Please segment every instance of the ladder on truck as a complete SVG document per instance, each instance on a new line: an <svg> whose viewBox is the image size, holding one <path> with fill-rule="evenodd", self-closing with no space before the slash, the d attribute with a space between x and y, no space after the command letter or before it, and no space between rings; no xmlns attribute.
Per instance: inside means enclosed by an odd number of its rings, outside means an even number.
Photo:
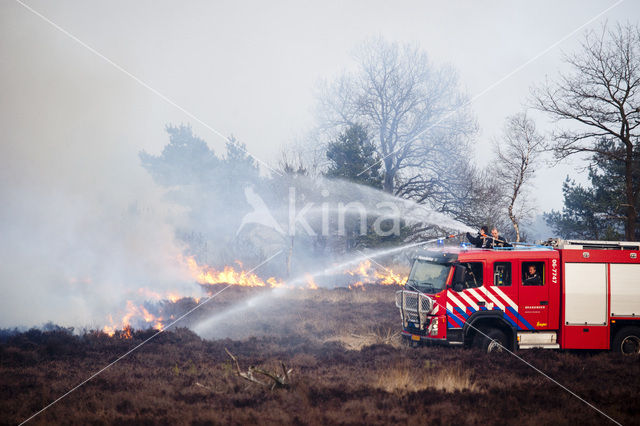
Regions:
<svg viewBox="0 0 640 426"><path fill-rule="evenodd" d="M566 249L585 250L589 249L608 250L640 250L640 242L610 241L581 240L550 239L547 244L559 249Z"/></svg>

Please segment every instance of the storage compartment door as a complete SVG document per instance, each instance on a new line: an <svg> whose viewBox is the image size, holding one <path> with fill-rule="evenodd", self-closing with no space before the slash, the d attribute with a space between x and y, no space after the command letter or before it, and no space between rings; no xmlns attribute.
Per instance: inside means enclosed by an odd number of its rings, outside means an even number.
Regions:
<svg viewBox="0 0 640 426"><path fill-rule="evenodd" d="M564 325L607 325L607 264L599 263L565 263L565 278Z"/></svg>
<svg viewBox="0 0 640 426"><path fill-rule="evenodd" d="M610 264L611 286L611 316L640 316L640 265L636 264Z"/></svg>
<svg viewBox="0 0 640 426"><path fill-rule="evenodd" d="M607 325L607 264L597 263L565 263L565 274L564 323L562 329L562 347L566 349L609 349L609 329Z"/></svg>

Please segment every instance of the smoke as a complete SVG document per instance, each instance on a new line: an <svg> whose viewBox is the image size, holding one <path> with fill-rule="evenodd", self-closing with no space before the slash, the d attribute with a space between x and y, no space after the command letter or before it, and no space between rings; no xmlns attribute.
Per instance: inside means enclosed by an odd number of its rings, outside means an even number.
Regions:
<svg viewBox="0 0 640 426"><path fill-rule="evenodd" d="M198 297L201 291L183 259L193 255L198 263L221 267L240 260L248 270L279 251L284 253L256 271L262 276L285 280L334 267L344 261L354 250L377 246L398 247L404 243L404 236L390 232L396 224L426 224L433 234L445 230L468 230L465 225L416 203L394 197L381 191L344 181L293 175L262 177L252 160L230 143L224 155L216 154L186 126L167 127L169 142L160 154L138 153L137 144L111 146L78 143L42 146L36 168L31 166L34 146L3 146L6 183L0 190L3 208L0 212L0 254L5 261L0 271L3 294L0 310L0 327L37 326L50 321L65 326L101 328L113 318L117 324L129 299L138 305L151 298L160 299L168 294ZM334 272L316 276L319 285L331 286L338 284ZM373 242L365 240L379 231L386 234ZM49 152L51 161L46 161L44 152ZM360 235L363 228L370 235Z"/></svg>
<svg viewBox="0 0 640 426"><path fill-rule="evenodd" d="M185 267L180 262L181 249L175 240L173 228L166 223L171 213L166 206L149 196L133 201L120 194L72 194L60 191L47 191L42 189L4 188L2 195L4 207L0 213L0 232L2 236L0 251L3 260L0 275L3 291L0 313L0 326L36 326L49 321L68 326L100 326L105 324L106 318L122 309L127 299L139 299L138 290L144 287L155 292L178 291L186 295L192 295L198 290Z"/></svg>
<svg viewBox="0 0 640 426"><path fill-rule="evenodd" d="M192 254L200 263L220 267L240 259L248 270L280 250L284 253L256 271L262 276L294 277L339 263L357 237L337 235L339 203L360 202L369 222L383 214L394 215L375 206L381 201L400 202L387 194L350 183L299 176L262 176L240 150L215 153L184 126L174 127L175 145L170 147L172 134L161 133L162 124L155 123L150 130L139 123L126 122L115 132L118 104L92 110L91 96L122 101L117 94L69 92L67 101L58 105L65 115L79 117L75 126L61 125L51 105L38 103L43 82L37 81L19 94L10 86L5 92L16 102L10 107L3 105L1 117L7 133L0 144L0 257L0 283L4 294L0 301L0 327L37 326L50 321L65 326L102 328L111 316L117 324L128 300L141 304L153 293L161 297L168 292L182 296L200 296L200 288L180 257ZM402 200L398 214L408 220L415 214L427 222L442 222L446 218ZM296 235L291 235L291 189L296 193L293 203L297 212L314 202L305 218L318 235L307 235L300 221L292 223ZM271 227L249 222L241 226L246 215L257 209L259 214ZM360 213L346 213L345 227L354 230ZM63 80L56 90L63 99L73 82ZM326 210L330 236L321 235ZM385 245L397 245L403 241L390 235ZM318 285L333 285L336 281L319 277ZM447 225L459 229L462 224L452 222ZM149 150L150 154L139 156L140 150Z"/></svg>
<svg viewBox="0 0 640 426"><path fill-rule="evenodd" d="M142 285L161 291L176 286L198 291L189 274L174 257L181 253L182 245L174 238L174 225L184 219L184 213L163 199L163 193L140 166L137 154L140 149L163 144L162 126L168 119L149 116L149 97L126 76L118 74L86 51L29 14L16 4L2 14L0 56L7 59L0 68L0 124L3 130L0 150L0 327L37 326L49 321L68 326L103 326L109 314L115 315L123 308L128 295L135 296ZM164 114L164 107L155 105L155 113Z"/></svg>
<svg viewBox="0 0 640 426"><path fill-rule="evenodd" d="M145 134L144 126L123 122L113 123L115 106L107 101L116 94L103 97L102 110L98 110L90 97L102 97L104 93L74 91L63 77L56 88L60 92L60 103L53 108L54 99L39 100L44 91L43 82L36 79L31 85L0 83L12 105L2 103L0 119L6 130L0 143L0 260L0 327L37 326L50 321L65 326L100 328L106 323L109 315L117 316L128 300L144 299L138 292L142 286L159 293L180 289L182 294L191 295L200 291L179 258L184 246L175 237L175 227L185 220L184 210L165 200L164 193L140 166L137 153L153 132ZM158 144L164 143L159 131Z"/></svg>
<svg viewBox="0 0 640 426"><path fill-rule="evenodd" d="M65 326L102 328L110 315L116 320L128 300L143 302L153 293L173 292L183 296L200 296L200 289L180 258L184 253L194 255L199 262L219 266L241 259L249 270L280 249L292 254L280 256L257 271L265 276L303 272L331 265L342 253L322 244L322 240L300 234L293 239L279 231L251 224L239 231L242 218L252 209L244 193L248 186L263 199L284 232L288 231L289 181L273 179L247 179L241 168L226 167L217 175L198 175L196 180L163 185L140 164L139 151L146 150L156 157L168 140L162 126L177 119L175 111L131 80L16 6L17 13L2 15L0 53L11 61L0 69L0 123L4 131L0 146L0 327L37 326L50 321ZM299 179L295 186L299 196L315 197L319 207L323 198L309 179ZM127 43L104 53L117 59L139 58L138 52L129 53ZM218 105L211 118L232 110L225 104L207 99L205 103ZM181 163L182 176L194 174L193 161ZM190 92L201 98L201 81L195 79ZM322 213L308 217L314 227L321 225ZM183 92L185 80L171 78ZM78 21L86 24L86 17L80 13ZM218 164L228 161L218 154ZM100 40L87 40L99 47ZM162 82L149 80L160 88Z"/></svg>

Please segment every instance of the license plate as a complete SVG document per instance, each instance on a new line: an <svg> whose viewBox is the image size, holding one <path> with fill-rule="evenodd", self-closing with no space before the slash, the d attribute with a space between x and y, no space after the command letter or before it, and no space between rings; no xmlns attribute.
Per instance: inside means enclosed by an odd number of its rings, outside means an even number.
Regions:
<svg viewBox="0 0 640 426"><path fill-rule="evenodd" d="M415 335L411 335L411 340L414 341L420 341L420 336Z"/></svg>

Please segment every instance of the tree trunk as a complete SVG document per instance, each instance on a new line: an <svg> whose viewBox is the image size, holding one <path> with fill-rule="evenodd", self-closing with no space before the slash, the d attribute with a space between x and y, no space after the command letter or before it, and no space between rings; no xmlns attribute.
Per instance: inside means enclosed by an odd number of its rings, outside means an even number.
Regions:
<svg viewBox="0 0 640 426"><path fill-rule="evenodd" d="M635 241L636 239L635 233L637 214L634 197L633 176L633 144L629 141L625 141L626 148L625 175L625 192L627 204L627 211L625 227L625 239L628 241Z"/></svg>
<svg viewBox="0 0 640 426"><path fill-rule="evenodd" d="M637 215L634 208L631 206L627 208L627 214L625 230L625 239L628 241L635 241L635 229L636 225Z"/></svg>
<svg viewBox="0 0 640 426"><path fill-rule="evenodd" d="M512 222L514 229L516 233L516 242L520 242L520 238L519 225L513 213L513 207L515 200L514 201L513 199L508 208L508 213L509 217Z"/></svg>
<svg viewBox="0 0 640 426"><path fill-rule="evenodd" d="M384 162L385 166L385 172L383 186L383 190L388 193L393 194L394 190L394 181L395 173L393 169L392 159L390 155L390 157L385 158Z"/></svg>

